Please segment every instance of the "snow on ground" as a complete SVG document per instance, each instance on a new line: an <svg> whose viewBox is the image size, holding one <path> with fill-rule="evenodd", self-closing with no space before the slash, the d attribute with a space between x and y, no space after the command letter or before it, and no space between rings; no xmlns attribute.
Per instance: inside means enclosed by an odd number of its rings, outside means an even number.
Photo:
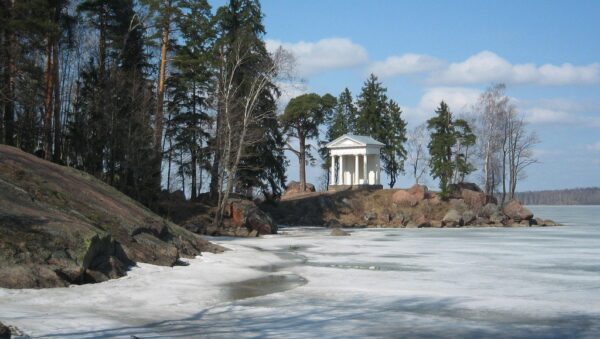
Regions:
<svg viewBox="0 0 600 339"><path fill-rule="evenodd" d="M69 337L84 338L137 336L141 338L172 337L396 337L600 337L600 226L597 222L600 212L599 208L577 213L578 225L552 228L424 229L355 229L350 237L330 237L327 230L316 228L285 228L280 235L253 239L211 238L232 250L222 254L207 254L189 261L191 265L171 268L142 265L133 269L127 277L99 284L42 290L0 290L0 321L15 325L34 337ZM561 215L570 216L574 208L565 207ZM546 213L539 214L564 221Z"/></svg>

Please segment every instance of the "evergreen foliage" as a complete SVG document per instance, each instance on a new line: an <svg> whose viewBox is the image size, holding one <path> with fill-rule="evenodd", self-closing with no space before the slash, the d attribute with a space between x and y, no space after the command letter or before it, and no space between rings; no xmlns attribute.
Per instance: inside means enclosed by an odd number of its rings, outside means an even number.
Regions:
<svg viewBox="0 0 600 339"><path fill-rule="evenodd" d="M358 111L358 117L356 121L355 133L361 135L367 135L383 142L386 146L382 149L381 158L383 165L383 169L390 180L389 187L391 188L395 185L398 175L404 172L404 162L406 158L406 151L404 147L406 140L406 124L401 115L402 112L398 104L393 101L388 99L386 94L387 90L372 73L364 84L357 101Z"/></svg>
<svg viewBox="0 0 600 339"><path fill-rule="evenodd" d="M428 146L430 157L430 172L433 178L439 179L440 195L443 199L447 199L450 195L449 185L453 183L453 176L455 171L459 174L462 181L466 175L472 172L474 168L467 160L466 153L458 151L456 147L459 143L465 148L475 144L475 138L467 122L461 119L454 120L447 104L443 100L435 111L436 116L427 121L427 126L431 133L430 141ZM460 146L458 149L463 150Z"/></svg>
<svg viewBox="0 0 600 339"><path fill-rule="evenodd" d="M311 152L312 146L305 141L319 137L319 128L325 121L326 117L331 115L336 103L336 98L328 94L321 96L313 93L298 96L290 100L280 120L282 126L283 132L287 137L287 141L288 149L298 156L299 162L300 180L301 190L304 191L306 187L305 165L308 163L312 164L315 160ZM296 138L299 144L296 150L289 142L290 138Z"/></svg>

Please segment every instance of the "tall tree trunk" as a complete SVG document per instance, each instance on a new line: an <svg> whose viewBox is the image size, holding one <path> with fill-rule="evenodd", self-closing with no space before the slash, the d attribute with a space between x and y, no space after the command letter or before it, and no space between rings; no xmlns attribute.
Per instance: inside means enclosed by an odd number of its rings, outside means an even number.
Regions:
<svg viewBox="0 0 600 339"><path fill-rule="evenodd" d="M6 55L4 62L4 79L3 79L5 91L4 114L4 143L8 145L15 146L14 134L15 128L14 124L15 120L15 80L17 68L16 65L16 34L9 28L5 30L4 43L4 47ZM13 14L14 2L16 0L3 0L5 9L7 14L7 21L11 20Z"/></svg>
<svg viewBox="0 0 600 339"><path fill-rule="evenodd" d="M165 87L165 83L167 63L167 53L169 46L170 22L170 18L166 18L166 23L162 29L161 48L159 67L157 95L157 103L155 121L155 145L156 155L158 159L162 159L162 141L163 125L164 107ZM168 1L168 6L170 7L172 1ZM170 17L170 10L168 10L169 15Z"/></svg>
<svg viewBox="0 0 600 339"><path fill-rule="evenodd" d="M219 176L220 170L219 172L221 157L221 141L222 136L221 125L222 123L221 118L222 116L221 111L222 105L219 103L217 111L214 142L212 146L213 156L213 160L212 165L210 170L211 180L209 186L209 195L212 200L218 197L220 189L219 184L220 180Z"/></svg>
<svg viewBox="0 0 600 339"><path fill-rule="evenodd" d="M43 104L44 105L43 134L43 148L46 160L52 160L52 140L53 142L52 133L53 101L54 89L53 91L54 79L53 81L54 73L53 50L54 44L53 39L48 33L46 49L46 54L45 83L45 88Z"/></svg>
<svg viewBox="0 0 600 339"><path fill-rule="evenodd" d="M502 168L502 192L501 205L505 205L504 204L506 200L506 159L507 155L504 146L503 149Z"/></svg>
<svg viewBox="0 0 600 339"><path fill-rule="evenodd" d="M60 162L62 156L61 152L62 146L61 109L60 85L59 54L59 43L57 38L54 43L53 51L54 69L54 73L53 77L54 81L54 107L53 111L54 117L54 147L53 160L56 162ZM60 10L61 9L57 8L57 22L60 14Z"/></svg>
<svg viewBox="0 0 600 339"><path fill-rule="evenodd" d="M194 148L191 153L191 200L195 200L197 196L197 156L196 151Z"/></svg>
<svg viewBox="0 0 600 339"><path fill-rule="evenodd" d="M306 189L306 175L305 171L306 157L306 152L305 137L302 129L298 128L299 146L299 169L300 189L303 193Z"/></svg>
<svg viewBox="0 0 600 339"><path fill-rule="evenodd" d="M169 135L168 138L168 160L167 181L167 186L166 188L167 192L170 192L171 177L172 163L172 155L173 151L172 142L172 137L170 133L165 133ZM167 129L171 129L171 123L172 115L170 109L169 111L168 120L168 124ZM165 139L166 139L166 135L165 134Z"/></svg>
<svg viewBox="0 0 600 339"><path fill-rule="evenodd" d="M185 174L182 168L179 169L179 170L182 183L182 190L185 197ZM184 153L180 152L180 163L183 164L183 154Z"/></svg>

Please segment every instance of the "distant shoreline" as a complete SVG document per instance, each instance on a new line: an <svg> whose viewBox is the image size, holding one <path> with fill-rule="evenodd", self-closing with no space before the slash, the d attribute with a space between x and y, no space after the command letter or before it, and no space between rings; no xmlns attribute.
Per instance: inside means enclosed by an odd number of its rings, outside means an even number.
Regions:
<svg viewBox="0 0 600 339"><path fill-rule="evenodd" d="M526 205L562 205L566 206L581 205L600 205L600 187L588 187L586 188L560 189L561 190L547 190L533 191L517 192L516 195L517 199Z"/></svg>

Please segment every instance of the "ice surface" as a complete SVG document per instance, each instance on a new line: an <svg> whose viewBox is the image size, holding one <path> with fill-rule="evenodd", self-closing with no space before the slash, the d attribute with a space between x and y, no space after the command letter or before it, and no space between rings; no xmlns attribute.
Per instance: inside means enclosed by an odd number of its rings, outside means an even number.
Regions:
<svg viewBox="0 0 600 339"><path fill-rule="evenodd" d="M42 290L0 290L0 321L15 325L34 337L74 337L81 338L137 336L141 338L162 337L400 337L600 337L600 207L583 209L568 207L547 208L533 207L534 212L573 226L545 228L427 229L372 229L352 230L351 237L332 237L322 228L284 228L281 235L252 239L215 238L211 239L233 250L218 255L208 254L189 261L190 265L171 268L144 265L134 268L126 277L99 284Z"/></svg>

